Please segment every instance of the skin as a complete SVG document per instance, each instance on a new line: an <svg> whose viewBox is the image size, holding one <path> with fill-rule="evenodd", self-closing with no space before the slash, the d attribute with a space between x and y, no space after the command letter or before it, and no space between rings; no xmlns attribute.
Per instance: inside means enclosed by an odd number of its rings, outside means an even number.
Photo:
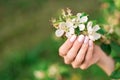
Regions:
<svg viewBox="0 0 120 80"><path fill-rule="evenodd" d="M81 35L79 36L74 36L76 35L73 36L65 41L61 46L59 49L59 54L64 60L65 64L69 64L72 65L73 68L79 68L83 70L88 68L89 67L94 64L96 64L101 68L109 75L113 72L114 68L114 61L111 57L106 55L105 52L102 51L100 47L94 44L92 40L91 40L86 36Z"/></svg>

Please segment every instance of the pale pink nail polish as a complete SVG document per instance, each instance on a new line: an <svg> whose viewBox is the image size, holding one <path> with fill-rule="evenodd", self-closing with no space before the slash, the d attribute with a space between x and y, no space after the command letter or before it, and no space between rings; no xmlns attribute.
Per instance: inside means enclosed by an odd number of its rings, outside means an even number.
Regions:
<svg viewBox="0 0 120 80"><path fill-rule="evenodd" d="M89 39L88 36L86 36L84 42L85 44L88 43Z"/></svg>
<svg viewBox="0 0 120 80"><path fill-rule="evenodd" d="M77 36L75 35L74 35L70 38L70 42L74 42Z"/></svg>
<svg viewBox="0 0 120 80"><path fill-rule="evenodd" d="M78 41L81 42L84 40L84 35L81 35L78 37Z"/></svg>

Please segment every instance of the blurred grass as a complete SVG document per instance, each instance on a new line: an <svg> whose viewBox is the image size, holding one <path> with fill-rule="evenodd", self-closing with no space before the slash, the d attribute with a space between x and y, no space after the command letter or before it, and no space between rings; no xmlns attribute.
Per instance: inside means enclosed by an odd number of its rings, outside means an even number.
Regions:
<svg viewBox="0 0 120 80"><path fill-rule="evenodd" d="M55 41L53 35L53 31L52 29L49 21L51 17L55 17L58 13L59 9L68 7L72 8L74 13L82 11L87 13L90 15L90 19L97 19L100 14L99 10L100 2L97 0L90 0L92 1L84 0L75 0L77 1L71 0L22 0L0 0L0 80L34 80L34 78L33 74L31 70L36 64L40 64L40 62L42 66L43 64L47 65L58 62L65 66L69 67L70 66L65 65L58 55L58 49L60 45L64 41ZM89 69L85 71L78 70L74 70L70 67L70 70L74 72L75 73L81 73L78 75L82 75L82 80L108 80L108 77L98 68L93 66ZM49 61L47 60L50 59Z"/></svg>

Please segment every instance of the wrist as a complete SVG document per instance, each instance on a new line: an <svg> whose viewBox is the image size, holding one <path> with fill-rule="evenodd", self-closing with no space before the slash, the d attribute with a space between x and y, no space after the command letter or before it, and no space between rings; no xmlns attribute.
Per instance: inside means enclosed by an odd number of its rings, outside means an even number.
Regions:
<svg viewBox="0 0 120 80"><path fill-rule="evenodd" d="M114 70L114 60L109 56L105 54L107 53L104 53L101 49L99 53L100 54L100 58L98 62L97 63L98 66L104 70L107 74L108 75L110 75Z"/></svg>

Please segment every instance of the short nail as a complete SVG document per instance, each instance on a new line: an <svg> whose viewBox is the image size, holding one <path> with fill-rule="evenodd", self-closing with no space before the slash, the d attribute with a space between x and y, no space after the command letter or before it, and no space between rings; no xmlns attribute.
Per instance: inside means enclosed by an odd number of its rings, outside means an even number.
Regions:
<svg viewBox="0 0 120 80"><path fill-rule="evenodd" d="M93 44L92 40L89 40L89 46L92 46Z"/></svg>
<svg viewBox="0 0 120 80"><path fill-rule="evenodd" d="M88 43L89 39L86 35L84 43L86 43L84 44Z"/></svg>
<svg viewBox="0 0 120 80"><path fill-rule="evenodd" d="M81 42L84 40L84 35L81 35L78 37L78 41Z"/></svg>
<svg viewBox="0 0 120 80"><path fill-rule="evenodd" d="M74 42L76 38L76 35L74 35L70 38L70 42Z"/></svg>

